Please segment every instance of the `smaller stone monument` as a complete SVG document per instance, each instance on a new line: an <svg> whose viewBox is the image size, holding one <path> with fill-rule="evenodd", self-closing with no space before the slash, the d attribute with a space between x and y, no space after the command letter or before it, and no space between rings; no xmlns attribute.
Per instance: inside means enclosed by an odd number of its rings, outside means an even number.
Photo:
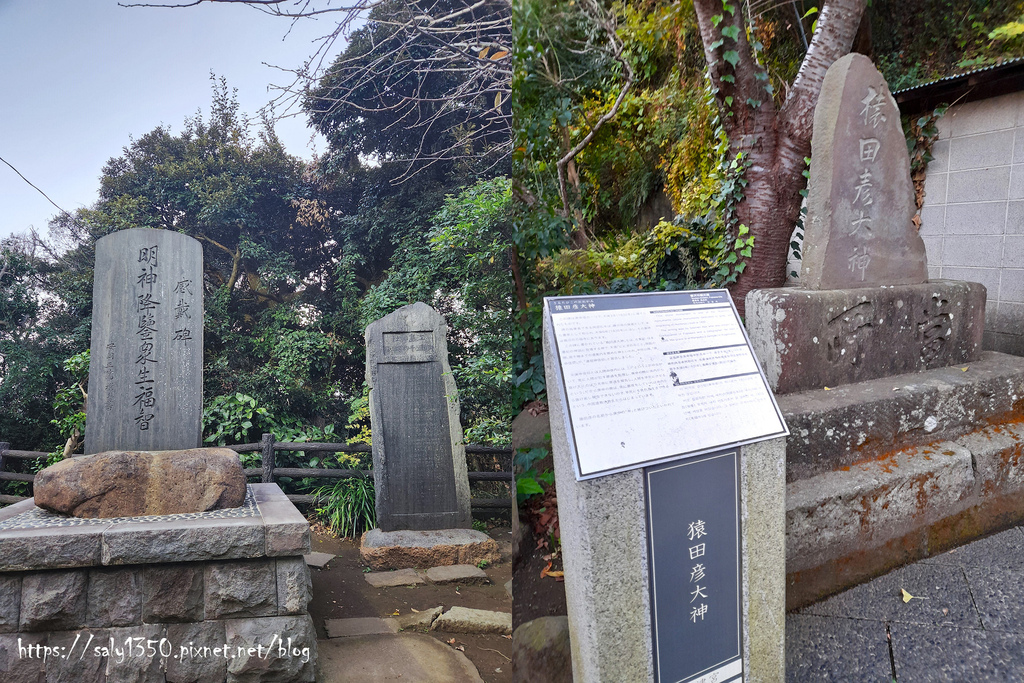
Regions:
<svg viewBox="0 0 1024 683"><path fill-rule="evenodd" d="M367 380L369 385L377 520L378 527L384 531L471 528L468 475L460 420L457 391L447 359L446 327L443 318L425 303L415 303L401 308L370 325L366 330Z"/></svg>
<svg viewBox="0 0 1024 683"><path fill-rule="evenodd" d="M435 564L475 563L481 559L496 560L496 543L484 534L472 530L468 478L457 390L447 359L446 326L442 317L426 304L419 302L403 307L366 327L366 377L369 385L377 524L378 528L363 535L362 557L377 568L420 566L432 556Z"/></svg>

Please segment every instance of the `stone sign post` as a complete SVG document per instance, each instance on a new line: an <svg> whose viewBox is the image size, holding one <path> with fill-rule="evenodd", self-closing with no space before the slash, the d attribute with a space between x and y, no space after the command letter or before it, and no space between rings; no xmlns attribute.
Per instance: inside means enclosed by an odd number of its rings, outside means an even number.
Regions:
<svg viewBox="0 0 1024 683"><path fill-rule="evenodd" d="M369 386L377 523L379 529L386 532L406 530L467 529L471 527L469 487L457 392L447 358L446 326L442 317L426 304L416 303L403 307L368 326L366 330L366 375Z"/></svg>
<svg viewBox="0 0 1024 683"><path fill-rule="evenodd" d="M119 231L97 240L93 297L91 352L85 443L85 454L117 449L124 450L155 451L195 448L201 446L203 333L203 258L201 244L188 236L168 230L142 228Z"/></svg>
<svg viewBox="0 0 1024 683"><path fill-rule="evenodd" d="M785 680L784 441L787 428L750 348L727 291L707 291L549 298L545 300L544 349L554 466L557 483L573 673L576 683L694 683Z"/></svg>

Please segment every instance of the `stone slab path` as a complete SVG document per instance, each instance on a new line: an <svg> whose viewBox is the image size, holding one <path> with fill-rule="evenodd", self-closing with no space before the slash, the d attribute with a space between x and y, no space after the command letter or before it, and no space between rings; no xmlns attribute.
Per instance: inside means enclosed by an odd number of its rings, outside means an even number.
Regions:
<svg viewBox="0 0 1024 683"><path fill-rule="evenodd" d="M874 580L787 615L786 642L787 681L791 683L879 681L905 683L959 683L965 681L1024 682L1024 528L1014 528L896 570Z"/></svg>
<svg viewBox="0 0 1024 683"><path fill-rule="evenodd" d="M511 683L512 642L503 629L498 633L429 630L436 618L456 606L501 613L508 622L513 602L503 586L511 578L510 547L503 554L503 559L482 569L474 566L459 568L462 579L447 584L424 580L429 566L395 572L373 572L361 558L357 542L332 538L313 533L311 550L334 556L324 569L312 569L313 597L309 608L317 631L322 663L320 679L326 683L353 680L363 683L398 680L413 683L480 681L487 683ZM500 543L510 536L508 528L495 528L489 533ZM400 576L415 577L420 582L416 585ZM345 660L354 662L343 672ZM431 640L438 645L424 644L422 639ZM468 665L473 676L463 673ZM336 662L339 670L329 668Z"/></svg>
<svg viewBox="0 0 1024 683"><path fill-rule="evenodd" d="M320 680L332 683L365 683L377 681L408 681L412 683L484 683L477 670L464 654L427 635L415 634L367 635L318 641Z"/></svg>

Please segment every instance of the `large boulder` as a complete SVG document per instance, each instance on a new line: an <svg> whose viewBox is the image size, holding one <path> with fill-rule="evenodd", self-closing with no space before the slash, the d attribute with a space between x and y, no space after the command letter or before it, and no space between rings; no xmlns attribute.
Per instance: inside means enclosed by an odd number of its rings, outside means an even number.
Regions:
<svg viewBox="0 0 1024 683"><path fill-rule="evenodd" d="M64 460L39 472L34 481L34 498L37 506L56 512L86 518L103 518L158 515L199 512L240 506L245 499L246 479L237 454L228 448L197 448L172 451L110 451Z"/></svg>

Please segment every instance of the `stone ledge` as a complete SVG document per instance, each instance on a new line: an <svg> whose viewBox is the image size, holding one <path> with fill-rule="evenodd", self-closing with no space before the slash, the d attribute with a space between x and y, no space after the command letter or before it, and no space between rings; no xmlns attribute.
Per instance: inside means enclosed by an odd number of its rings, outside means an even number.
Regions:
<svg viewBox="0 0 1024 683"><path fill-rule="evenodd" d="M985 351L978 360L968 364L871 380L837 387L827 391L822 389L779 396L777 400L791 433L787 440L787 482L794 482L888 455L896 451L939 441L955 439L984 425L1010 421L1024 417L1024 358Z"/></svg>
<svg viewBox="0 0 1024 683"><path fill-rule="evenodd" d="M39 519L38 509L30 499L4 509L0 521L0 572L84 567L295 556L310 552L310 537L308 523L276 484L252 484L251 488L256 506L249 512L236 512L234 516L218 516L183 518L172 516L121 518L113 520L72 520L51 514ZM30 512L29 520L21 523L18 516Z"/></svg>
<svg viewBox="0 0 1024 683"><path fill-rule="evenodd" d="M747 328L750 340L772 389L781 394L835 386L974 361L982 350L986 291L982 284L952 280L934 280L927 283L844 289L815 290L792 288L752 290L746 297Z"/></svg>
<svg viewBox="0 0 1024 683"><path fill-rule="evenodd" d="M788 484L786 493L787 523L786 539L787 609L803 606L880 574L902 564L921 559L1024 520L1024 422L990 426L951 440L920 447Z"/></svg>

